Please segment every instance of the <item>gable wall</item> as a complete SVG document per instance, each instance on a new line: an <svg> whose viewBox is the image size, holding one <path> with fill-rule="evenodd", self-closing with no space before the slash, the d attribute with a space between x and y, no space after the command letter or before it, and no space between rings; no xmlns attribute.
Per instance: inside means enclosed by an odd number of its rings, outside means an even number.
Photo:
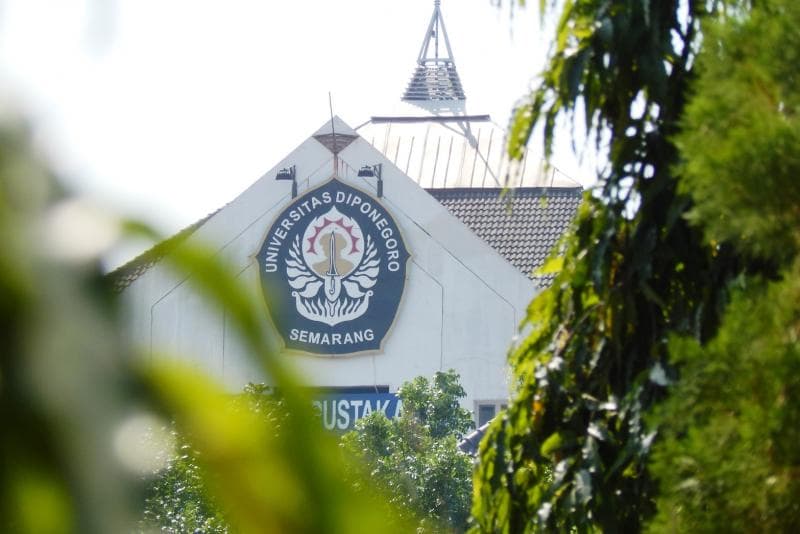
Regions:
<svg viewBox="0 0 800 534"><path fill-rule="evenodd" d="M476 399L500 399L507 398L506 353L534 290L533 284L363 139L359 138L341 152L339 174L342 181L375 196L375 179L357 178L358 168L365 164L383 163L384 197L381 201L397 222L411 256L407 266L405 291L392 329L386 337L381 351L373 354L327 357L284 351L281 356L293 361L310 386L388 386L392 392L404 381L419 375L431 376L435 371L456 368L469 397L462 404L472 410ZM152 358L164 353L182 358L220 378L231 390L238 391L247 383L266 380L249 359L221 312L209 310L187 281L175 278L163 264L156 264L123 292L132 336ZM272 222L290 201L290 183L273 180L278 169L293 164L297 166L299 195L329 180L333 171L333 154L311 137L241 195L209 219L191 237L188 243L205 243L234 266L241 280L260 295L258 266L254 259ZM264 328L275 332L265 308ZM337 132L353 132L338 120Z"/></svg>

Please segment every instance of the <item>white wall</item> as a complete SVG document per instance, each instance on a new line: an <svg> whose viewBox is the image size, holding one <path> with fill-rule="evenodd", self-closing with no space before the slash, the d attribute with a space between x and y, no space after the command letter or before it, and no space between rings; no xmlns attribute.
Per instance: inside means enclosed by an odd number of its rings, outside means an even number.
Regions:
<svg viewBox="0 0 800 534"><path fill-rule="evenodd" d="M407 269L405 292L394 323L379 353L348 356L316 356L284 351L280 354L297 365L310 386L347 386L388 385L392 392L404 381L419 375L431 376L435 371L456 368L468 395L462 405L472 411L475 400L507 398L506 352L535 290L534 285L361 137L340 152L339 179L375 196L375 180L356 177L361 165L383 163L384 197L381 202L397 222L411 256ZM210 310L186 281L175 277L163 264L157 264L135 281L123 293L129 319L130 335L142 346L144 354L157 355L163 352L185 359L221 379L231 390L239 390L248 382L265 381L247 355L220 311ZM190 237L189 242L209 245L236 268L241 280L257 294L261 293L257 264L254 259L272 222L290 201L290 183L273 180L278 169L296 164L300 196L333 176L333 154L311 137L242 194L210 218ZM354 133L348 126L336 118L336 133ZM264 328L274 332L265 307ZM317 133L329 133L328 123Z"/></svg>

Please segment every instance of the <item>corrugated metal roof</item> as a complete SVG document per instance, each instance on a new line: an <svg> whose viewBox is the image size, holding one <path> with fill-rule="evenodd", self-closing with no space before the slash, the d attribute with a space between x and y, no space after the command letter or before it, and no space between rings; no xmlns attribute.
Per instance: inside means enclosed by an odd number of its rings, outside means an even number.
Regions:
<svg viewBox="0 0 800 534"><path fill-rule="evenodd" d="M423 188L504 187L576 187L577 183L553 167L547 168L539 158L526 155L521 162L509 162L505 149L505 131L490 120L489 115L451 115L403 116L375 117L357 128L358 133Z"/></svg>

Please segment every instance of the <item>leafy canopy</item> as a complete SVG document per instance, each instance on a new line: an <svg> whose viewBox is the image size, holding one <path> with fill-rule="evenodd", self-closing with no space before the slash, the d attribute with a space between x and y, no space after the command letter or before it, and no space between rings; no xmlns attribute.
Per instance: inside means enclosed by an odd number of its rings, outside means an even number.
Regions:
<svg viewBox="0 0 800 534"><path fill-rule="evenodd" d="M357 422L356 429L342 436L342 446L347 453L363 460L371 476L385 492L389 500L397 509L411 517L419 517L419 529L436 531L440 528L463 531L466 527L471 501L472 458L457 449L457 442L473 425L470 413L459 406L459 399L465 396L465 391L459 383L459 376L454 370L436 373L431 381L424 377L417 377L399 387L398 394L403 404L403 415L392 420L387 419L383 413L375 412Z"/></svg>
<svg viewBox="0 0 800 534"><path fill-rule="evenodd" d="M645 416L666 394L665 386L676 377L669 360L667 341L672 334L684 334L705 342L715 334L726 298L726 283L745 267L728 245L710 246L684 216L692 207L692 199L678 188L678 150L672 138L679 132L700 46L701 22L722 15L721 3L696 0L564 0L548 65L535 91L516 108L509 131L508 154L520 159L535 127L543 128L545 151L550 153L558 117L585 117L586 128L608 160L598 172L599 187L586 197L571 231L563 243L563 266L552 286L531 302L526 319L531 331L510 356L518 384L507 413L493 424L481 448L481 461L476 475L473 514L478 531L508 531L637 532L654 512L657 487L647 463L656 434L646 423Z"/></svg>
<svg viewBox="0 0 800 534"><path fill-rule="evenodd" d="M790 0L771 0L758 3L750 13L707 28L705 48L698 58L700 74L677 141L684 158L682 187L697 199L689 217L704 228L708 242L729 242L743 253L780 267L772 276L744 275L732 282L733 297L717 336L705 346L686 336L673 338L669 351L680 369L681 378L671 389L669 398L652 419L664 435L654 450L652 469L660 482L658 513L650 529L654 532L794 532L800 522L800 478L800 334L800 189L797 178L800 164L800 120L797 113L800 102L797 83L800 48L800 5Z"/></svg>

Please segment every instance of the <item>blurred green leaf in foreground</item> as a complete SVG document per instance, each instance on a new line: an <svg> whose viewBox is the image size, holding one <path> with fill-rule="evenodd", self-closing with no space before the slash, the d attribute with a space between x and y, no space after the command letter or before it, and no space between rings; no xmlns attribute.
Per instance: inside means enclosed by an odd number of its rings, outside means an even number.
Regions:
<svg viewBox="0 0 800 534"><path fill-rule="evenodd" d="M48 170L33 157L25 127L4 115L0 121L0 325L4 347L0 359L0 532L127 532L136 528L144 498L143 474L163 469L172 453L170 433L157 431L172 422L202 460L199 474L236 532L298 532L409 531L365 482L355 487L345 481L348 462L330 435L324 434L290 369L271 352L262 328L263 317L252 296L210 252L181 246L165 259L207 298L208 305L221 307L267 375L282 392L288 415L279 433L266 420L236 406L230 394L208 377L174 363L141 364L121 337L116 306L109 284L100 273L97 258L121 233L152 234L140 224L122 224L101 216L60 192ZM157 442L144 448L147 433Z"/></svg>

